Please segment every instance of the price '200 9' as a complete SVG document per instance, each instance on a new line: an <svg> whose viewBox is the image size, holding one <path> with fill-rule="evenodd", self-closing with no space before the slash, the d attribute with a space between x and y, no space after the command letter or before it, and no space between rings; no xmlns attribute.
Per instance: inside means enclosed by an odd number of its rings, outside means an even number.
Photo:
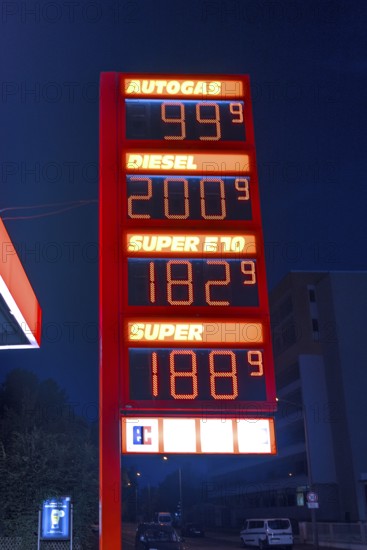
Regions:
<svg viewBox="0 0 367 550"><path fill-rule="evenodd" d="M128 217L132 219L149 219L153 218L151 211L155 203L163 201L164 218L173 220L186 219L191 219L190 204L191 206L190 191L193 195L192 201L198 201L200 205L200 218L204 220L225 220L228 216L228 210L234 202L250 202L250 183L248 177L241 177L227 178L227 185L224 178L207 176L200 179L198 193L191 189L189 178L181 177L167 177L154 188L152 176L129 176L128 182L132 188L127 200ZM136 185L140 188L138 193L133 190Z"/></svg>

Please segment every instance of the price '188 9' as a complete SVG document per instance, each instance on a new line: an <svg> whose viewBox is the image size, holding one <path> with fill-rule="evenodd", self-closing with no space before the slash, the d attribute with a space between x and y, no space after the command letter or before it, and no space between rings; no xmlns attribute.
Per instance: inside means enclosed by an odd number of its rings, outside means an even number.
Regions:
<svg viewBox="0 0 367 550"><path fill-rule="evenodd" d="M238 368L248 368L249 377L263 377L263 363L262 352L257 350L247 350L246 364L238 366L238 360L234 351L230 350L215 350L209 352L207 358L208 362L207 371L211 399L235 400L239 395ZM171 398L191 400L196 399L199 395L198 367L197 354L192 350L187 349L183 350L174 350L169 353L169 383ZM152 374L152 397L160 397L160 379L158 353L153 351L151 356Z"/></svg>

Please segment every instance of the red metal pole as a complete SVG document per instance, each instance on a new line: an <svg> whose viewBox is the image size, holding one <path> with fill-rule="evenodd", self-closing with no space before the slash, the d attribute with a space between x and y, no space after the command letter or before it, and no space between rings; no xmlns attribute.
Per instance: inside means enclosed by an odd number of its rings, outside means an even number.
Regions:
<svg viewBox="0 0 367 550"><path fill-rule="evenodd" d="M100 349L99 395L100 403L100 517L99 523L100 533L100 550L121 550L121 488L120 455L121 455L119 421L119 368L118 311L119 272L117 251L118 233L118 218L117 214L118 202L118 164L117 145L118 141L117 102L118 87L117 82L117 73L102 73L100 84L100 219L99 223L100 233L100 269L99 294Z"/></svg>

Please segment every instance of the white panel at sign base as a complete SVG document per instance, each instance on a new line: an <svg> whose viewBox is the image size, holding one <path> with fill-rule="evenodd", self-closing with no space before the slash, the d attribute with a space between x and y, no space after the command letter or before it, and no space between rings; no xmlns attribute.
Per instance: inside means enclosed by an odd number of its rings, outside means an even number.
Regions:
<svg viewBox="0 0 367 550"><path fill-rule="evenodd" d="M201 451L204 453L216 453L220 452L225 453L234 453L234 443L232 419L207 419L201 421L200 425L201 439Z"/></svg>
<svg viewBox="0 0 367 550"><path fill-rule="evenodd" d="M171 418L166 418L163 422L163 440L164 452L169 453L196 453L196 426L194 418L183 418L179 419Z"/></svg>
<svg viewBox="0 0 367 550"><path fill-rule="evenodd" d="M238 454L275 454L276 450L274 431L274 420L270 418L247 418L243 419L225 418L146 418L122 418L122 453L188 453L193 454L197 453Z"/></svg>
<svg viewBox="0 0 367 550"><path fill-rule="evenodd" d="M271 436L268 419L242 419L237 423L238 441L239 453L270 453L272 446Z"/></svg>

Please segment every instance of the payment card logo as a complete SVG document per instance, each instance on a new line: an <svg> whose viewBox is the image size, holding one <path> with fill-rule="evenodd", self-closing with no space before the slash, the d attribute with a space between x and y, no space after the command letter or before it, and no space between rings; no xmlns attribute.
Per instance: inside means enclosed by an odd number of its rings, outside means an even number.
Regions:
<svg viewBox="0 0 367 550"><path fill-rule="evenodd" d="M151 430L151 426L137 426L133 427L133 444L136 445L151 445L152 443Z"/></svg>

